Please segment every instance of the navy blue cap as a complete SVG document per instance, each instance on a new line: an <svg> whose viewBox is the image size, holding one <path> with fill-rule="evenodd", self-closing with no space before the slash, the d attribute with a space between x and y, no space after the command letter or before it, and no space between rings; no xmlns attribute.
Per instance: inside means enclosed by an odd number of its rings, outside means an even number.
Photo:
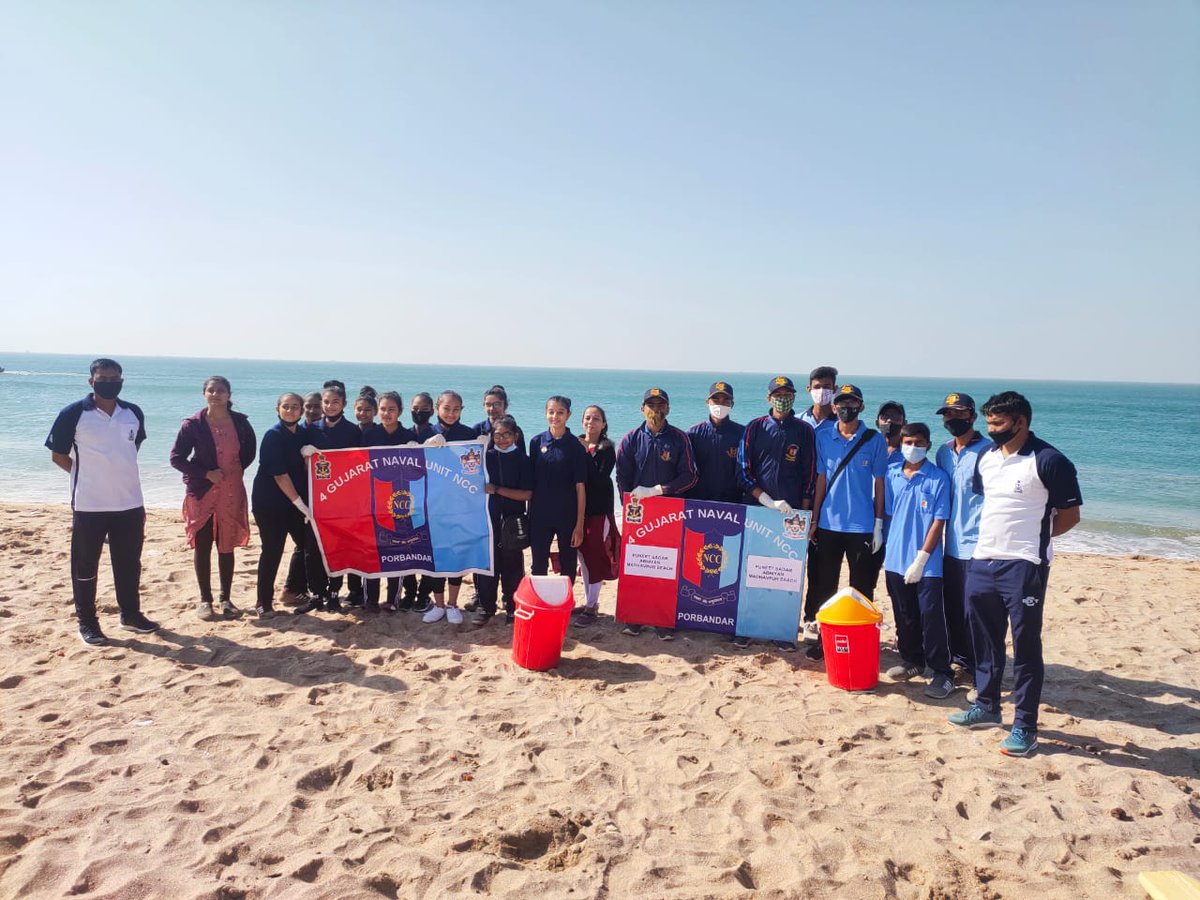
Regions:
<svg viewBox="0 0 1200 900"><path fill-rule="evenodd" d="M850 398L854 398L861 402L863 401L863 395L860 389L856 386L852 384L843 384L835 390L832 400L832 404L835 405L841 400Z"/></svg>
<svg viewBox="0 0 1200 900"><path fill-rule="evenodd" d="M889 400L882 403L876 416L877 419L881 417L884 411L890 409L897 409L902 416L906 417L906 411L904 406L897 401Z"/></svg>
<svg viewBox="0 0 1200 900"><path fill-rule="evenodd" d="M732 400L733 396L733 388L728 382L722 381L715 381L710 387L708 397L709 398L716 394L721 393L727 394Z"/></svg>
<svg viewBox="0 0 1200 900"><path fill-rule="evenodd" d="M669 397L666 391L658 387L654 387L647 390L644 394L643 403L653 398L657 398L661 399L665 402L669 403Z"/></svg>
<svg viewBox="0 0 1200 900"><path fill-rule="evenodd" d="M778 391L784 391L797 393L793 382L788 376L779 375L771 379L768 386L768 394Z"/></svg>
<svg viewBox="0 0 1200 900"><path fill-rule="evenodd" d="M942 407L937 410L937 414L941 415L951 410L966 410L972 412L976 410L975 402L970 395L963 393L956 393L952 392L946 396Z"/></svg>

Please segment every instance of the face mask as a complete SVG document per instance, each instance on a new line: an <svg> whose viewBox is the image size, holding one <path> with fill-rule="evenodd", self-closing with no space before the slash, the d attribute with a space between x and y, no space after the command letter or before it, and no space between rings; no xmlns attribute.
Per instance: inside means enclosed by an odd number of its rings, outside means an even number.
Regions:
<svg viewBox="0 0 1200 900"><path fill-rule="evenodd" d="M93 383L93 389L96 395L105 400L113 400L117 398L120 393L123 386L123 381L113 382L98 382Z"/></svg>
<svg viewBox="0 0 1200 900"><path fill-rule="evenodd" d="M783 394L779 395L774 395L769 398L770 405L775 412L785 415L793 410L794 404L794 396L789 394Z"/></svg>
<svg viewBox="0 0 1200 900"><path fill-rule="evenodd" d="M905 460L910 463L918 463L924 461L926 457L928 448L912 445L902 445L900 449Z"/></svg>
<svg viewBox="0 0 1200 900"><path fill-rule="evenodd" d="M517 449L517 444L515 441L508 446L509 447L502 448L498 446L494 446L497 452L505 454L513 452Z"/></svg>
<svg viewBox="0 0 1200 900"><path fill-rule="evenodd" d="M855 421L859 417L860 410L846 405L841 405L836 407L836 412L840 422L847 423Z"/></svg>
<svg viewBox="0 0 1200 900"><path fill-rule="evenodd" d="M1001 431L988 431L988 437L999 446L1003 446L1012 440L1016 435L1016 430L1011 428Z"/></svg>
<svg viewBox="0 0 1200 900"><path fill-rule="evenodd" d="M826 388L814 388L809 393L814 405L819 406L826 406L831 403L834 393L832 389Z"/></svg>
<svg viewBox="0 0 1200 900"><path fill-rule="evenodd" d="M665 415L659 411L647 409L644 414L647 425L653 430L657 431L662 427L665 422Z"/></svg>
<svg viewBox="0 0 1200 900"><path fill-rule="evenodd" d="M877 423L879 426L879 430L883 432L889 440L898 436L903 426L898 423L888 423L890 424Z"/></svg>
<svg viewBox="0 0 1200 900"><path fill-rule="evenodd" d="M719 421L727 418L731 411L731 407L714 404L708 404L708 410L712 418Z"/></svg>
<svg viewBox="0 0 1200 900"><path fill-rule="evenodd" d="M970 421L963 419L949 419L944 422L945 429L953 436L957 438L963 436L971 429L971 425Z"/></svg>
<svg viewBox="0 0 1200 900"><path fill-rule="evenodd" d="M411 415L414 423L419 426L425 426L430 420L433 412L422 410L413 410Z"/></svg>

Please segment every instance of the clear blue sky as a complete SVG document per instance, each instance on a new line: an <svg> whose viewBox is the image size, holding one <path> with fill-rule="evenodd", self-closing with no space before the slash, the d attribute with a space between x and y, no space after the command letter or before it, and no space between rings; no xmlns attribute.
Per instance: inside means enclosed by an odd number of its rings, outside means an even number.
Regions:
<svg viewBox="0 0 1200 900"><path fill-rule="evenodd" d="M1200 381L1200 6L1192 2L549 2L69 2L14 0L0 9L0 347L21 351L702 369L718 354L722 371L804 370L823 362L864 374Z"/></svg>

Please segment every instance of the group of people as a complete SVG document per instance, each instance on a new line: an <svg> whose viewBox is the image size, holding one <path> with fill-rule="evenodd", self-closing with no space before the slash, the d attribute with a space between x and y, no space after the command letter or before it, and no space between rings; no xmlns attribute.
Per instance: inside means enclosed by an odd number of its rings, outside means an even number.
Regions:
<svg viewBox="0 0 1200 900"><path fill-rule="evenodd" d="M251 513L260 533L256 613L273 615L276 579L289 535L294 546L285 589L297 602L295 614L341 610L341 578L327 573L309 519L306 455L333 449L478 441L483 447L494 539L494 573L474 576L473 624L483 626L503 607L511 624L516 588L524 574L524 545L530 549L532 575L546 574L552 563L573 581L580 574L585 602L575 613L581 622L595 621L601 583L618 577L620 537L614 513L613 474L623 497L671 496L760 505L782 513L811 510L807 591L797 629L809 640L808 657L822 657L816 612L837 589L844 558L852 587L872 599L881 569L892 605L900 663L887 673L898 681L925 677L928 697L946 698L959 686L975 686L974 702L948 719L963 728L998 725L1008 629L1013 628L1015 720L1000 750L1023 756L1035 749L1043 668L1040 630L1053 538L1079 522L1080 493L1074 467L1064 455L1031 433L1031 404L1017 392L996 393L979 411L967 393L949 392L936 412L950 437L935 450L929 425L908 421L902 404L885 401L870 428L862 419L864 395L826 365L810 371L803 410L796 411L796 384L783 374L768 381L765 413L743 425L733 420L734 387L722 379L709 385L706 419L684 431L670 424L668 392L653 386L642 397L643 422L613 446L602 407L585 407L578 436L570 431L571 399L555 395L545 402L546 429L528 441L509 411L507 393L497 384L484 393L485 418L472 427L462 423L463 399L456 391L415 394L410 405L411 428L401 424L401 395L363 387L346 418L347 387L334 379L308 395L285 392L276 405L278 420L257 443L247 417L233 409L230 381L217 375L203 382L204 407L182 423L170 459L184 477L184 528L193 549L201 619L241 615L231 598L234 550L248 543ZM139 610L140 553L145 520L136 457L145 434L142 410L118 397L124 377L117 361L98 358L90 367L91 394L61 411L46 442L55 463L70 474L73 512L72 582L80 636L90 647L107 643L96 616L95 583L103 541L109 542L121 627L146 634L158 627ZM369 612L416 610L426 623L465 621L459 603L462 578L389 577L381 603L381 580L350 576L346 601ZM257 456L259 466L248 498L242 476ZM211 591L211 554L217 548L219 593ZM640 625L625 623L624 633L640 634ZM658 637L670 641L673 630L658 628ZM988 436L975 428L982 412Z"/></svg>

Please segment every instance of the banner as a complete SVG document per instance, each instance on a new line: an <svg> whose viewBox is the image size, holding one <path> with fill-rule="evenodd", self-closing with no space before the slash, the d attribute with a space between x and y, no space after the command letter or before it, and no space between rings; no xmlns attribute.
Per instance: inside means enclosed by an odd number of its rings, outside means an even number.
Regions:
<svg viewBox="0 0 1200 900"><path fill-rule="evenodd" d="M335 575L350 573L373 577L415 573L443 576L493 572L493 540L485 490L486 477L482 446L472 441L435 447L373 447L318 452L309 457L309 497L318 544L328 573Z"/></svg>
<svg viewBox="0 0 1200 900"><path fill-rule="evenodd" d="M798 510L787 516L766 507L662 497L641 500L625 495L621 564L617 598L618 621L663 627L698 630L777 640L795 641L800 620L811 512Z"/></svg>

